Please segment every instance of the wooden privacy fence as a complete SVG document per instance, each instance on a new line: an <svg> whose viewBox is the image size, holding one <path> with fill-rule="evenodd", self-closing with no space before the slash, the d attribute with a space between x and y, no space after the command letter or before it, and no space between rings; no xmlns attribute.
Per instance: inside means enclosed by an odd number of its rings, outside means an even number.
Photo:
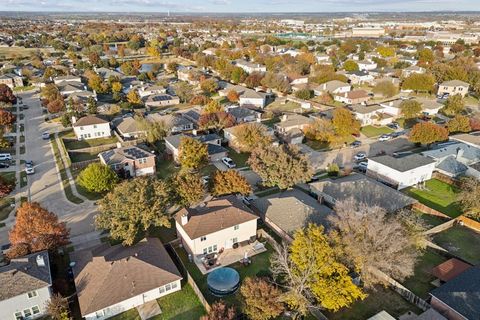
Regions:
<svg viewBox="0 0 480 320"><path fill-rule="evenodd" d="M443 213L439 211L429 207L419 202L417 202L412 205L412 209L415 209L423 213L440 217L450 220L452 218Z"/></svg>
<svg viewBox="0 0 480 320"><path fill-rule="evenodd" d="M480 232L480 222L473 220L463 215L456 218L456 220L465 226L474 230L478 232Z"/></svg>

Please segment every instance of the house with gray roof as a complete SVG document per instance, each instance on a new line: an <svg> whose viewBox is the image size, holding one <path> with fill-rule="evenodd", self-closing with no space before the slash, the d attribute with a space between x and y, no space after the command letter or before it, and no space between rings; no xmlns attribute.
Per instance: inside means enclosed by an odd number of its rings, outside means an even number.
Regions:
<svg viewBox="0 0 480 320"><path fill-rule="evenodd" d="M114 125L117 132L124 138L130 139L137 138L146 134L146 131L140 128L139 127L138 121L137 121L132 117L125 117L119 119L115 121L113 121L113 125Z"/></svg>
<svg viewBox="0 0 480 320"><path fill-rule="evenodd" d="M453 95L459 94L463 97L468 94L468 92L470 84L463 81L457 80L452 80L450 81L446 81L442 83L439 85L437 94L442 95L446 94Z"/></svg>
<svg viewBox="0 0 480 320"><path fill-rule="evenodd" d="M347 83L337 80L332 80L325 83L321 84L314 88L314 94L318 96L319 96L325 93L335 94L339 94L348 92L351 90L351 86Z"/></svg>
<svg viewBox="0 0 480 320"><path fill-rule="evenodd" d="M435 170L450 177L456 177L465 175L470 165L480 162L480 149L472 145L456 141L450 141L448 142L439 144L428 150L422 152L423 155L432 159L435 160Z"/></svg>
<svg viewBox="0 0 480 320"><path fill-rule="evenodd" d="M315 193L323 203L332 208L334 208L336 201L340 201L352 198L359 202L368 203L369 205L381 207L387 211L392 213L410 206L418 201L406 195L401 192L373 179L360 174L351 174L351 175L335 179L328 179L310 183L309 185L311 192Z"/></svg>
<svg viewBox="0 0 480 320"><path fill-rule="evenodd" d="M304 192L297 189L291 189L280 193L258 198L252 201L252 207L269 226L285 240L291 241L294 232L305 227L310 223L321 225L327 228L328 224L327 217L333 212L330 208L320 203L314 198Z"/></svg>
<svg viewBox="0 0 480 320"><path fill-rule="evenodd" d="M242 123L248 122L252 122L256 121L261 118L261 114L257 111L250 109L242 107L231 107L226 110L227 112L228 113L234 117L237 124Z"/></svg>
<svg viewBox="0 0 480 320"><path fill-rule="evenodd" d="M210 161L218 161L222 158L228 156L228 150L221 145L222 141L222 138L216 134L210 134L198 136L194 135L178 134L176 135L170 135L165 138L165 144L167 153L173 156L174 161L178 161L179 157L179 151L180 145L182 138L186 137L190 137L199 141L207 145L208 155Z"/></svg>
<svg viewBox="0 0 480 320"><path fill-rule="evenodd" d="M480 266L476 266L468 269L459 275L455 277L441 286L435 289L430 292L431 298L431 306L441 314L450 320L475 320L479 319L480 311Z"/></svg>
<svg viewBox="0 0 480 320"><path fill-rule="evenodd" d="M146 118L150 121L164 124L170 133L174 134L186 131L190 131L194 129L194 123L187 118L183 116L179 113L169 114L164 115L160 113L153 113L146 116Z"/></svg>
<svg viewBox="0 0 480 320"><path fill-rule="evenodd" d="M18 258L12 259L8 265L0 267L0 319L11 319L18 320L38 318L47 314L46 306L51 297L51 292L52 280L49 259L49 255L47 251L43 251Z"/></svg>
<svg viewBox="0 0 480 320"><path fill-rule="evenodd" d="M393 157L389 155L385 155L369 158L368 162L366 175L391 186L398 190L406 188L431 179L435 166L435 160L418 154L410 154L400 157Z"/></svg>

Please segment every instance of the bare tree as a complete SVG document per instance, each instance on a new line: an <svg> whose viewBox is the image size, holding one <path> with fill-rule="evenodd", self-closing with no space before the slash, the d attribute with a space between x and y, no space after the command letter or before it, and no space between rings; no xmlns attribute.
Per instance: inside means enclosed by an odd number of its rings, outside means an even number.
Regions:
<svg viewBox="0 0 480 320"><path fill-rule="evenodd" d="M414 266L420 253L418 244L422 243L423 229L414 218L408 217L408 212L389 216L384 209L378 206L370 206L364 203L360 203L351 198L336 203L335 209L336 214L328 218L334 227L330 234L340 251L347 265L361 274L362 280L367 287L372 287L376 284L383 283L382 279L377 276L377 269L395 279L401 281L414 273Z"/></svg>

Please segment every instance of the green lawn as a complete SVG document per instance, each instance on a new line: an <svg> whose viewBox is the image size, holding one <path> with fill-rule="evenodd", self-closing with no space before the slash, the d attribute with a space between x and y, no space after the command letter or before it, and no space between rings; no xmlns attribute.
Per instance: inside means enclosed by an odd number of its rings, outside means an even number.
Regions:
<svg viewBox="0 0 480 320"><path fill-rule="evenodd" d="M248 266L244 266L238 263L228 266L236 269L239 273L241 281L246 277L264 276L269 274L270 257L273 252L273 248L267 243L266 245L267 251L263 253L251 257L252 264ZM175 249L183 264L186 268L209 303L212 303L220 298L212 295L209 291L207 285L207 275L203 275L194 263L189 261L186 251L182 248L177 248ZM240 307L240 301L239 291L233 295L228 296L223 298L227 303Z"/></svg>
<svg viewBox="0 0 480 320"><path fill-rule="evenodd" d="M329 320L364 320L374 315L383 310L387 311L390 314L395 317L402 315L409 311L413 311L418 315L421 311L415 305L411 304L407 301L399 294L390 289L378 286L375 291L367 292L369 295L364 300L355 302L350 308L346 308L334 313L328 312L323 312Z"/></svg>
<svg viewBox="0 0 480 320"><path fill-rule="evenodd" d="M441 217L423 213L419 212L418 213L428 228L432 228L448 221L448 219L446 218L441 218Z"/></svg>
<svg viewBox="0 0 480 320"><path fill-rule="evenodd" d="M0 221L2 221L6 219L9 215L12 210L13 209L11 205L15 203L15 199L12 197L7 197L0 199Z"/></svg>
<svg viewBox="0 0 480 320"><path fill-rule="evenodd" d="M166 160L158 158L156 164L157 176L162 179L165 179L172 175L180 170L180 167L175 167L175 164L173 160Z"/></svg>
<svg viewBox="0 0 480 320"><path fill-rule="evenodd" d="M451 253L473 264L480 264L480 234L466 227L458 226L454 226L435 235L433 241L437 244L446 249Z"/></svg>
<svg viewBox="0 0 480 320"><path fill-rule="evenodd" d="M388 134L393 132L393 130L387 127L383 126L378 127L369 125L370 126L365 126L360 129L361 133L370 138L375 137L377 137L384 134Z"/></svg>
<svg viewBox="0 0 480 320"><path fill-rule="evenodd" d="M276 112L292 112L301 108L300 104L292 101L289 101L283 104L279 101L275 101L265 107L265 110L270 110Z"/></svg>
<svg viewBox="0 0 480 320"><path fill-rule="evenodd" d="M17 184L16 183L16 172L14 171L7 171L5 172L1 172L0 175L5 181L13 185Z"/></svg>
<svg viewBox="0 0 480 320"><path fill-rule="evenodd" d="M77 141L79 140L67 139L64 140L65 147L69 150L73 150L85 148L94 147L107 144L112 144L118 142L118 140L115 135L114 137L83 140Z"/></svg>
<svg viewBox="0 0 480 320"><path fill-rule="evenodd" d="M80 152L69 152L68 154L72 163L80 162L90 160L97 159L98 157L98 153Z"/></svg>
<svg viewBox="0 0 480 320"><path fill-rule="evenodd" d="M436 179L432 179L425 182L425 191L417 188L408 188L405 192L410 196L416 199L423 204L429 207L439 211L453 218L458 217L462 213L461 209L456 201L458 190L456 187L448 184Z"/></svg>
<svg viewBox="0 0 480 320"><path fill-rule="evenodd" d="M262 120L262 125L263 124L271 128L273 128L275 124L280 122L280 118L278 117L273 117L267 120L263 121Z"/></svg>
<svg viewBox="0 0 480 320"><path fill-rule="evenodd" d="M28 178L26 173L23 169L20 173L20 188L22 188L28 185Z"/></svg>
<svg viewBox="0 0 480 320"><path fill-rule="evenodd" d="M436 287L430 283L436 278L430 274L432 269L433 268L441 263L445 262L447 258L443 256L432 250L427 249L423 255L419 259L415 265L415 271L414 275L405 280L402 284L418 296L423 299L428 298L428 293Z"/></svg>
<svg viewBox="0 0 480 320"><path fill-rule="evenodd" d="M315 140L311 140L307 139L305 143L308 146L314 150L318 151L322 151L330 149L330 144L327 142L323 142Z"/></svg>
<svg viewBox="0 0 480 320"><path fill-rule="evenodd" d="M227 147L228 151L228 156L233 160L237 167L237 168L241 168L247 166L249 165L246 163L250 155L250 153L237 153L236 151L229 147Z"/></svg>
<svg viewBox="0 0 480 320"><path fill-rule="evenodd" d="M197 319L206 314L206 312L203 306L200 302L189 284L185 284L182 290L157 299L162 312L163 313L150 319L152 320L184 320ZM140 320L140 317L136 309L131 309L110 319L114 320Z"/></svg>

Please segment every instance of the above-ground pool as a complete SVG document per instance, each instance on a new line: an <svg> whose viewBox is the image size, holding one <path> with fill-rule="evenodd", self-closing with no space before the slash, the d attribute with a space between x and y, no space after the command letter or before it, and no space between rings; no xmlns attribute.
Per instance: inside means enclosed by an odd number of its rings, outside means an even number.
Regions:
<svg viewBox="0 0 480 320"><path fill-rule="evenodd" d="M227 267L223 267L213 271L209 273L207 277L207 281L208 287L211 293L217 296L225 296L234 293L238 288L240 284L240 277L238 273L235 269Z"/></svg>

